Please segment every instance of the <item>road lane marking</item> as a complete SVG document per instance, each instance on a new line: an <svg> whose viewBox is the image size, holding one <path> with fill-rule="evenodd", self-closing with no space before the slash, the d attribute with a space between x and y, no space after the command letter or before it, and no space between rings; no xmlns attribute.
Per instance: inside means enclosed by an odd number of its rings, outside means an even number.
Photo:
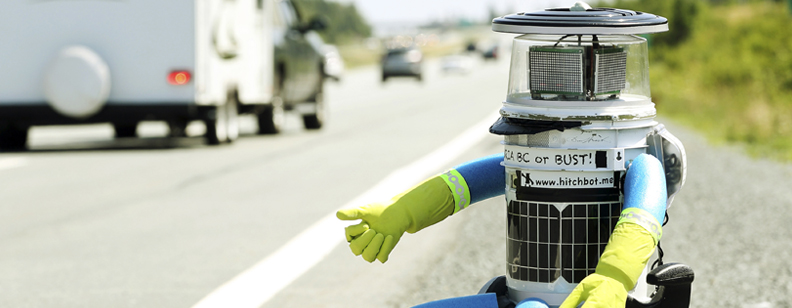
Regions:
<svg viewBox="0 0 792 308"><path fill-rule="evenodd" d="M28 163L28 159L24 157L10 157L12 158L8 158L0 159L0 170L9 169L26 166Z"/></svg>
<svg viewBox="0 0 792 308"><path fill-rule="evenodd" d="M341 230L350 223L336 219L335 210L318 221L267 257L219 287L193 306L193 308L218 308L223 307L252 308L260 307L287 286L325 258L344 239ZM394 171L376 185L340 208L347 208L361 205L372 201L390 197L416 184L437 172L439 166L447 165L487 136L489 126L497 119L497 115L492 115L473 126L454 139L431 153L404 167Z"/></svg>

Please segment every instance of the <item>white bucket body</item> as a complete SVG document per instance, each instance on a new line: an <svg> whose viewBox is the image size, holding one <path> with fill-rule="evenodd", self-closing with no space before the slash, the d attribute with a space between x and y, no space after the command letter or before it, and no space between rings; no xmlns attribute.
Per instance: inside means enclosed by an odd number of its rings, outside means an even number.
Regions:
<svg viewBox="0 0 792 308"><path fill-rule="evenodd" d="M592 273L618 219L622 208L621 181L631 160L647 151L647 137L656 123L650 120L630 125L613 125L603 122L563 130L553 130L532 134L510 135L504 137L504 163L507 187L507 283L512 300L517 302L530 297L539 297L552 306L559 306L580 280Z"/></svg>

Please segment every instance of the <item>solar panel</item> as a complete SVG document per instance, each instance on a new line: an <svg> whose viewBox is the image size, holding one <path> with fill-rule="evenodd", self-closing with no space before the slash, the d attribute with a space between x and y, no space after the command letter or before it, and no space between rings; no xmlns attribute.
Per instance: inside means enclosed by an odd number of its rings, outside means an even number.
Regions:
<svg viewBox="0 0 792 308"><path fill-rule="evenodd" d="M560 212L554 204L513 200L509 202L507 214L508 226L508 251L507 258L508 274L513 279L534 282L552 283L562 276L569 283L578 283L589 274L593 273L618 219L621 211L621 203L617 200L612 202L584 203L566 205Z"/></svg>

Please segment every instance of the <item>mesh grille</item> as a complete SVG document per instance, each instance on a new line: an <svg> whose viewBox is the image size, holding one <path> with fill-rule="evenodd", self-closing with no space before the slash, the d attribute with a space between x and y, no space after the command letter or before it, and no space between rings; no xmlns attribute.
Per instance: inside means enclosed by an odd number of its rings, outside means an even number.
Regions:
<svg viewBox="0 0 792 308"><path fill-rule="evenodd" d="M525 146L538 147L549 147L550 133L551 132L541 132L543 133L531 134L527 135L526 140Z"/></svg>
<svg viewBox="0 0 792 308"><path fill-rule="evenodd" d="M524 281L549 283L555 281L560 277L571 283L578 283L589 274L593 273L618 219L621 209L621 202L576 204L568 205L560 212L553 204L516 201L510 201L508 208L508 253L507 257L508 271L511 278Z"/></svg>
<svg viewBox="0 0 792 308"><path fill-rule="evenodd" d="M615 92L619 92L625 88L626 68L626 51L609 52L606 48L606 53L597 53L594 58L595 68L594 94L598 94Z"/></svg>
<svg viewBox="0 0 792 308"><path fill-rule="evenodd" d="M538 48L534 47L529 51L530 90L535 93L564 94L584 94L583 79L583 49L579 48Z"/></svg>
<svg viewBox="0 0 792 308"><path fill-rule="evenodd" d="M506 135L505 138L506 143L515 145L535 147L549 147L550 141L550 132L542 132L540 133L532 134L510 135Z"/></svg>

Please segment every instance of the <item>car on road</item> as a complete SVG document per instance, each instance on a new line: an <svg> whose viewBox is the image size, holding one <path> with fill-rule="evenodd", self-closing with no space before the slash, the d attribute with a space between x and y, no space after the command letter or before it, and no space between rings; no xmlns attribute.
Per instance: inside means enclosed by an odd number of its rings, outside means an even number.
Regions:
<svg viewBox="0 0 792 308"><path fill-rule="evenodd" d="M306 129L318 129L323 126L325 110L323 85L324 81L325 63L323 43L316 32L325 29L326 21L321 16L316 16L307 21L299 9L299 1L283 0L276 0L277 7L275 13L273 39L275 47L274 56L274 81L273 86L274 98L272 107L258 113L259 133L264 134L273 134L282 131L286 111L295 111L302 115L303 124Z"/></svg>
<svg viewBox="0 0 792 308"><path fill-rule="evenodd" d="M467 54L457 54L453 55L444 56L441 60L441 68L444 73L448 74L459 73L463 74L468 73L472 70L474 65L472 56Z"/></svg>
<svg viewBox="0 0 792 308"><path fill-rule="evenodd" d="M384 82L389 78L398 76L413 77L420 81L422 80L422 75L423 55L420 49L414 46L410 47L394 48L387 49L381 60L382 80Z"/></svg>
<svg viewBox="0 0 792 308"><path fill-rule="evenodd" d="M497 60L499 55L498 48L499 50L499 45L497 44L492 44L488 46L482 51L482 57L486 60Z"/></svg>

